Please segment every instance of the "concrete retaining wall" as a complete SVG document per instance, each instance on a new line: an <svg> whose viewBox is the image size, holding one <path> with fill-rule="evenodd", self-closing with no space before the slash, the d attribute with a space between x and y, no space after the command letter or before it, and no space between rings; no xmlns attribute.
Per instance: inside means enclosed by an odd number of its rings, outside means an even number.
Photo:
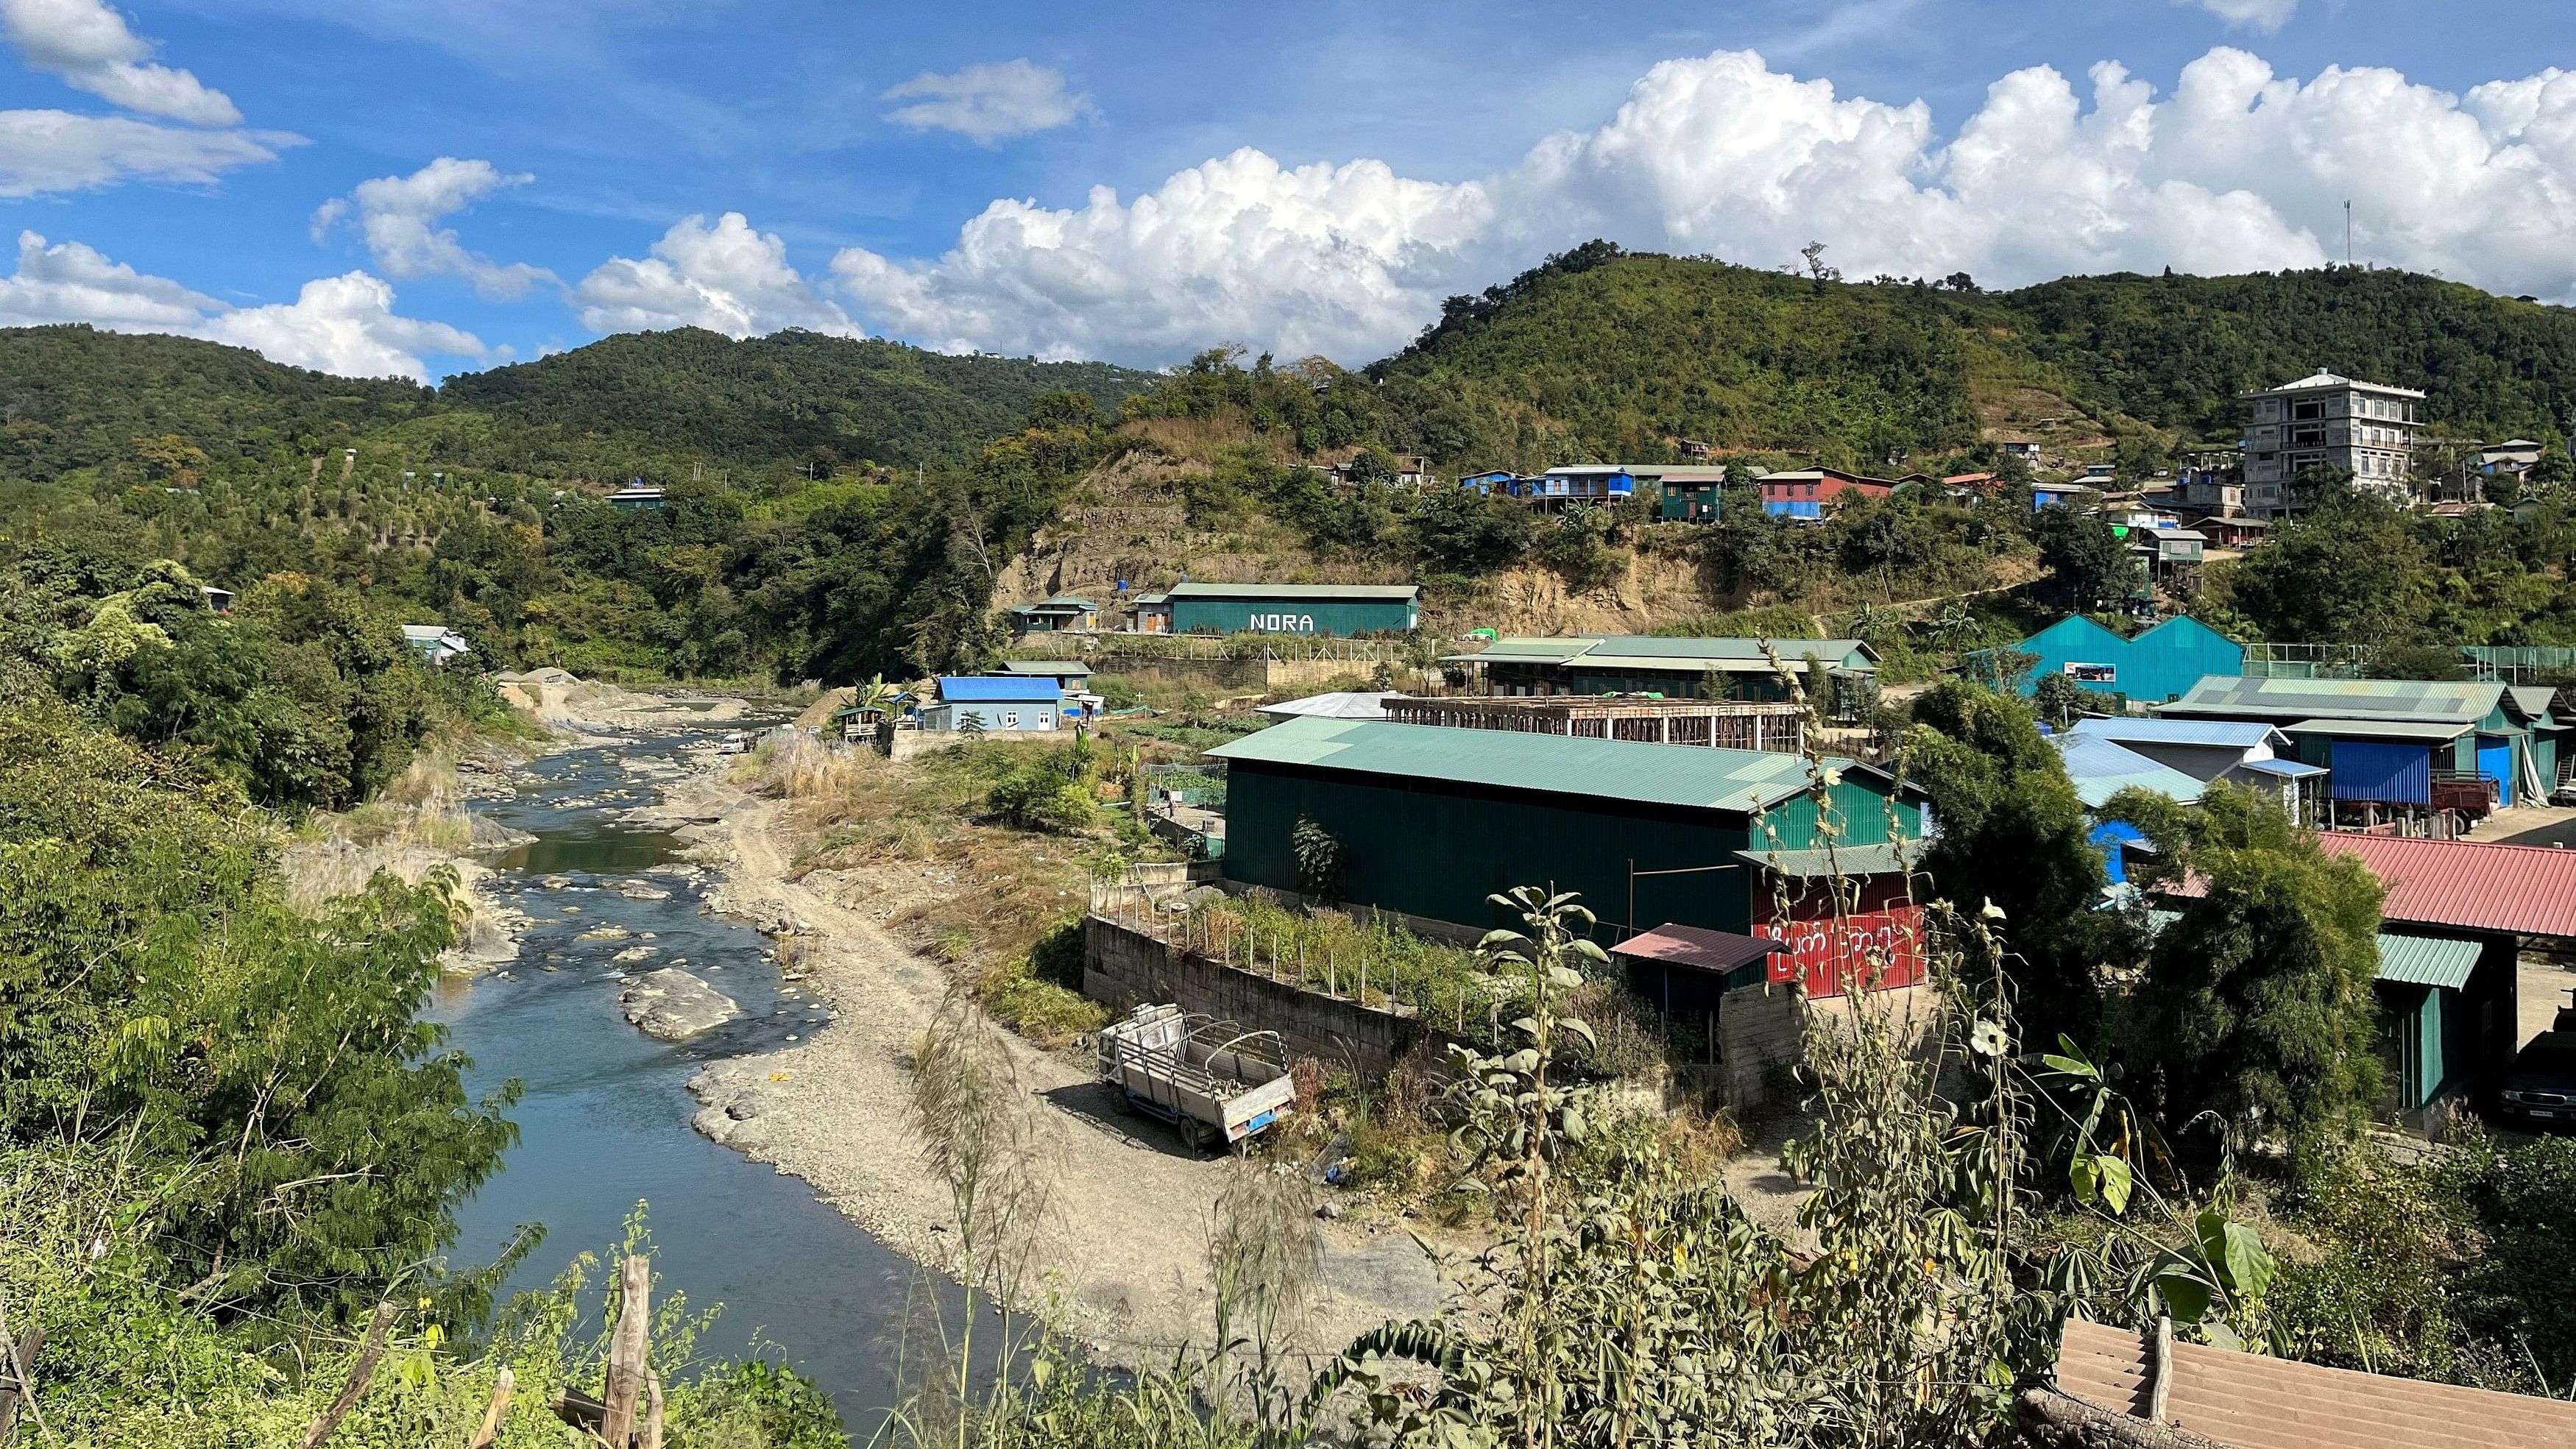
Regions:
<svg viewBox="0 0 2576 1449"><path fill-rule="evenodd" d="M1397 1061L1426 1039L1446 1040L1413 1017L1301 989L1246 971L1177 951L1158 938L1094 914L1085 919L1084 995L1122 1013L1139 1004L1177 1002L1186 1010L1235 1021L1249 1028L1279 1032L1291 1057L1312 1057L1370 1079L1383 1077Z"/></svg>
<svg viewBox="0 0 2576 1449"><path fill-rule="evenodd" d="M904 760L966 742L970 737L962 731L916 730L885 730L879 735L880 745L892 760ZM1021 740L1070 743L1075 733L1068 729L1059 731L1020 731L988 730L979 737L983 740L992 742Z"/></svg>

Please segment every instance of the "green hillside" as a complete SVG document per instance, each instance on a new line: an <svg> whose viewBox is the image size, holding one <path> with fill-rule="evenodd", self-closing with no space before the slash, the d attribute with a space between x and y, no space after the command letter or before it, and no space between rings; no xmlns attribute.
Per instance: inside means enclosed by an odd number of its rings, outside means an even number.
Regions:
<svg viewBox="0 0 2576 1449"><path fill-rule="evenodd" d="M695 328L619 335L540 360L451 377L440 391L443 404L538 431L546 447L625 448L641 459L704 460L736 465L879 462L906 466L966 456L976 447L1017 427L1036 396L1082 390L1106 408L1151 385L1153 375L1102 363L1053 363L979 355L954 357L882 340L855 340L796 330L740 341Z"/></svg>
<svg viewBox="0 0 2576 1449"><path fill-rule="evenodd" d="M1453 467L1528 466L1583 459L1672 460L1684 438L1724 451L1793 453L1840 466L1914 465L1971 447L1986 433L2021 431L2013 404L2061 402L2095 443L2155 428L2162 443L2233 439L2241 392L2290 380L2321 367L2427 391L2426 417L2436 430L2478 436L2544 436L2576 426L2576 310L2506 299L2416 273L2343 269L2225 277L2084 276L1992 295L1965 279L1852 283L1616 249L1595 242L1475 297L1456 297L1415 344L1367 369L1376 397L1332 396L1329 403L1370 415L1367 430L1400 451L1422 451Z"/></svg>
<svg viewBox="0 0 2576 1449"><path fill-rule="evenodd" d="M355 380L271 363L248 349L171 336L121 334L74 325L0 329L0 472L50 480L70 470L104 466L128 455L137 440L173 434L217 460L264 457L279 450L312 450L401 421L437 406L431 390L396 380Z"/></svg>

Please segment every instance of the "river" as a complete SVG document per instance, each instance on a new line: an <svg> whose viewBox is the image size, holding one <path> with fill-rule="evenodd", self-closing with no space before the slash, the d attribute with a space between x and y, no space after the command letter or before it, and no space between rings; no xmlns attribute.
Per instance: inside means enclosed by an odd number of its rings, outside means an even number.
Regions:
<svg viewBox="0 0 2576 1449"><path fill-rule="evenodd" d="M631 779L619 760L673 761L684 740L652 735L540 758L515 797L478 804L477 811L538 839L496 860L502 888L531 920L517 961L503 972L444 981L429 1013L473 1061L467 1085L477 1095L515 1076L526 1090L511 1114L523 1136L498 1175L461 1209L457 1262L491 1262L526 1224L542 1224L547 1236L511 1279L507 1291L546 1286L576 1252L613 1250L636 1203L647 1201L659 1295L682 1292L694 1306L727 1305L699 1353L734 1358L766 1345L829 1392L853 1434L865 1436L895 1396L888 1339L917 1278L912 1265L814 1197L807 1184L709 1142L688 1125L697 1105L683 1085L703 1064L796 1040L829 1020L824 1008L782 981L765 939L745 924L699 912L712 877L691 867L671 835L619 827L613 816L655 798L649 779ZM741 1005L738 1019L681 1044L657 1042L625 1021L618 1000L623 973L682 963ZM671 893L666 900L632 899L611 887L639 881ZM610 958L639 944L659 953L630 967ZM606 926L629 933L613 939L579 939Z"/></svg>

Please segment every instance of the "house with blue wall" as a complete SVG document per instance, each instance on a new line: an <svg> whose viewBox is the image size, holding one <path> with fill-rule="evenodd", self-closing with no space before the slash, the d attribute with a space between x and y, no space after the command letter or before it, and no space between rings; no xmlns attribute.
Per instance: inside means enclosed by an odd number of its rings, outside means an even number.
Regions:
<svg viewBox="0 0 2576 1449"><path fill-rule="evenodd" d="M922 726L930 731L963 729L970 718L984 731L1055 731L1063 710L1063 691L1055 678L1044 676L946 676L937 679L938 700L920 711Z"/></svg>
<svg viewBox="0 0 2576 1449"><path fill-rule="evenodd" d="M2139 828L2126 822L2102 818L2102 809L2124 789L2137 788L2183 804L2197 804L2205 794L2204 782L2099 736L2077 733L2051 735L2069 779L2094 823L2087 838L2103 852L2108 879L2115 884L2125 883L2125 847L2144 838Z"/></svg>
<svg viewBox="0 0 2576 1449"><path fill-rule="evenodd" d="M2246 648L2188 615L2171 618L2128 639L2080 614L2063 619L2014 646L2018 652L2035 656L2035 664L2012 685L2023 695L2034 694L2040 676L2061 673L2091 691L2152 704L2179 699L2205 677L2242 675Z"/></svg>
<svg viewBox="0 0 2576 1449"><path fill-rule="evenodd" d="M2273 724L2296 742L2301 761L2330 770L2328 798L2346 817L2357 811L2361 825L2454 811L2474 817L2500 805L2540 803L2548 792L2543 756L2553 760L2562 726L2536 690L2528 697L2496 682L2214 677L2200 681L2183 698L2157 707L2164 718L2245 720Z"/></svg>

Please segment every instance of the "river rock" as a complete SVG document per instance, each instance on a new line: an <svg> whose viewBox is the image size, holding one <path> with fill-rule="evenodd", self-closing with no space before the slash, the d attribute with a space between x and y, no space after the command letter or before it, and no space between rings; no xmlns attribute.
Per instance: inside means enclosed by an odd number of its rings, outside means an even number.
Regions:
<svg viewBox="0 0 2576 1449"><path fill-rule="evenodd" d="M747 1152L755 1151L767 1147L770 1140L769 1124L757 1118L735 1119L722 1107L711 1105L704 1108L693 1117L692 1124L696 1130L718 1144Z"/></svg>
<svg viewBox="0 0 2576 1449"><path fill-rule="evenodd" d="M698 978L677 968L662 968L634 978L621 990L620 1003L628 1020L649 1035L665 1041L684 1040L732 1020L741 1013L737 1004Z"/></svg>
<svg viewBox="0 0 2576 1449"><path fill-rule="evenodd" d="M629 900L644 901L668 900L673 893L668 889L637 880L621 881L615 888L617 893Z"/></svg>
<svg viewBox="0 0 2576 1449"><path fill-rule="evenodd" d="M610 959L618 963L630 963L643 961L657 954L659 948L650 946L639 945L619 951Z"/></svg>
<svg viewBox="0 0 2576 1449"><path fill-rule="evenodd" d="M506 826L484 815L472 814L469 818L468 852L478 854L503 852L517 847L535 843L537 836Z"/></svg>
<svg viewBox="0 0 2576 1449"><path fill-rule="evenodd" d="M626 928L612 924L592 928L579 934L575 939L586 941L601 941L627 939L631 934Z"/></svg>
<svg viewBox="0 0 2576 1449"><path fill-rule="evenodd" d="M550 891L562 891L570 888L574 883L569 877L559 874L550 874L541 878L539 885L544 889Z"/></svg>

